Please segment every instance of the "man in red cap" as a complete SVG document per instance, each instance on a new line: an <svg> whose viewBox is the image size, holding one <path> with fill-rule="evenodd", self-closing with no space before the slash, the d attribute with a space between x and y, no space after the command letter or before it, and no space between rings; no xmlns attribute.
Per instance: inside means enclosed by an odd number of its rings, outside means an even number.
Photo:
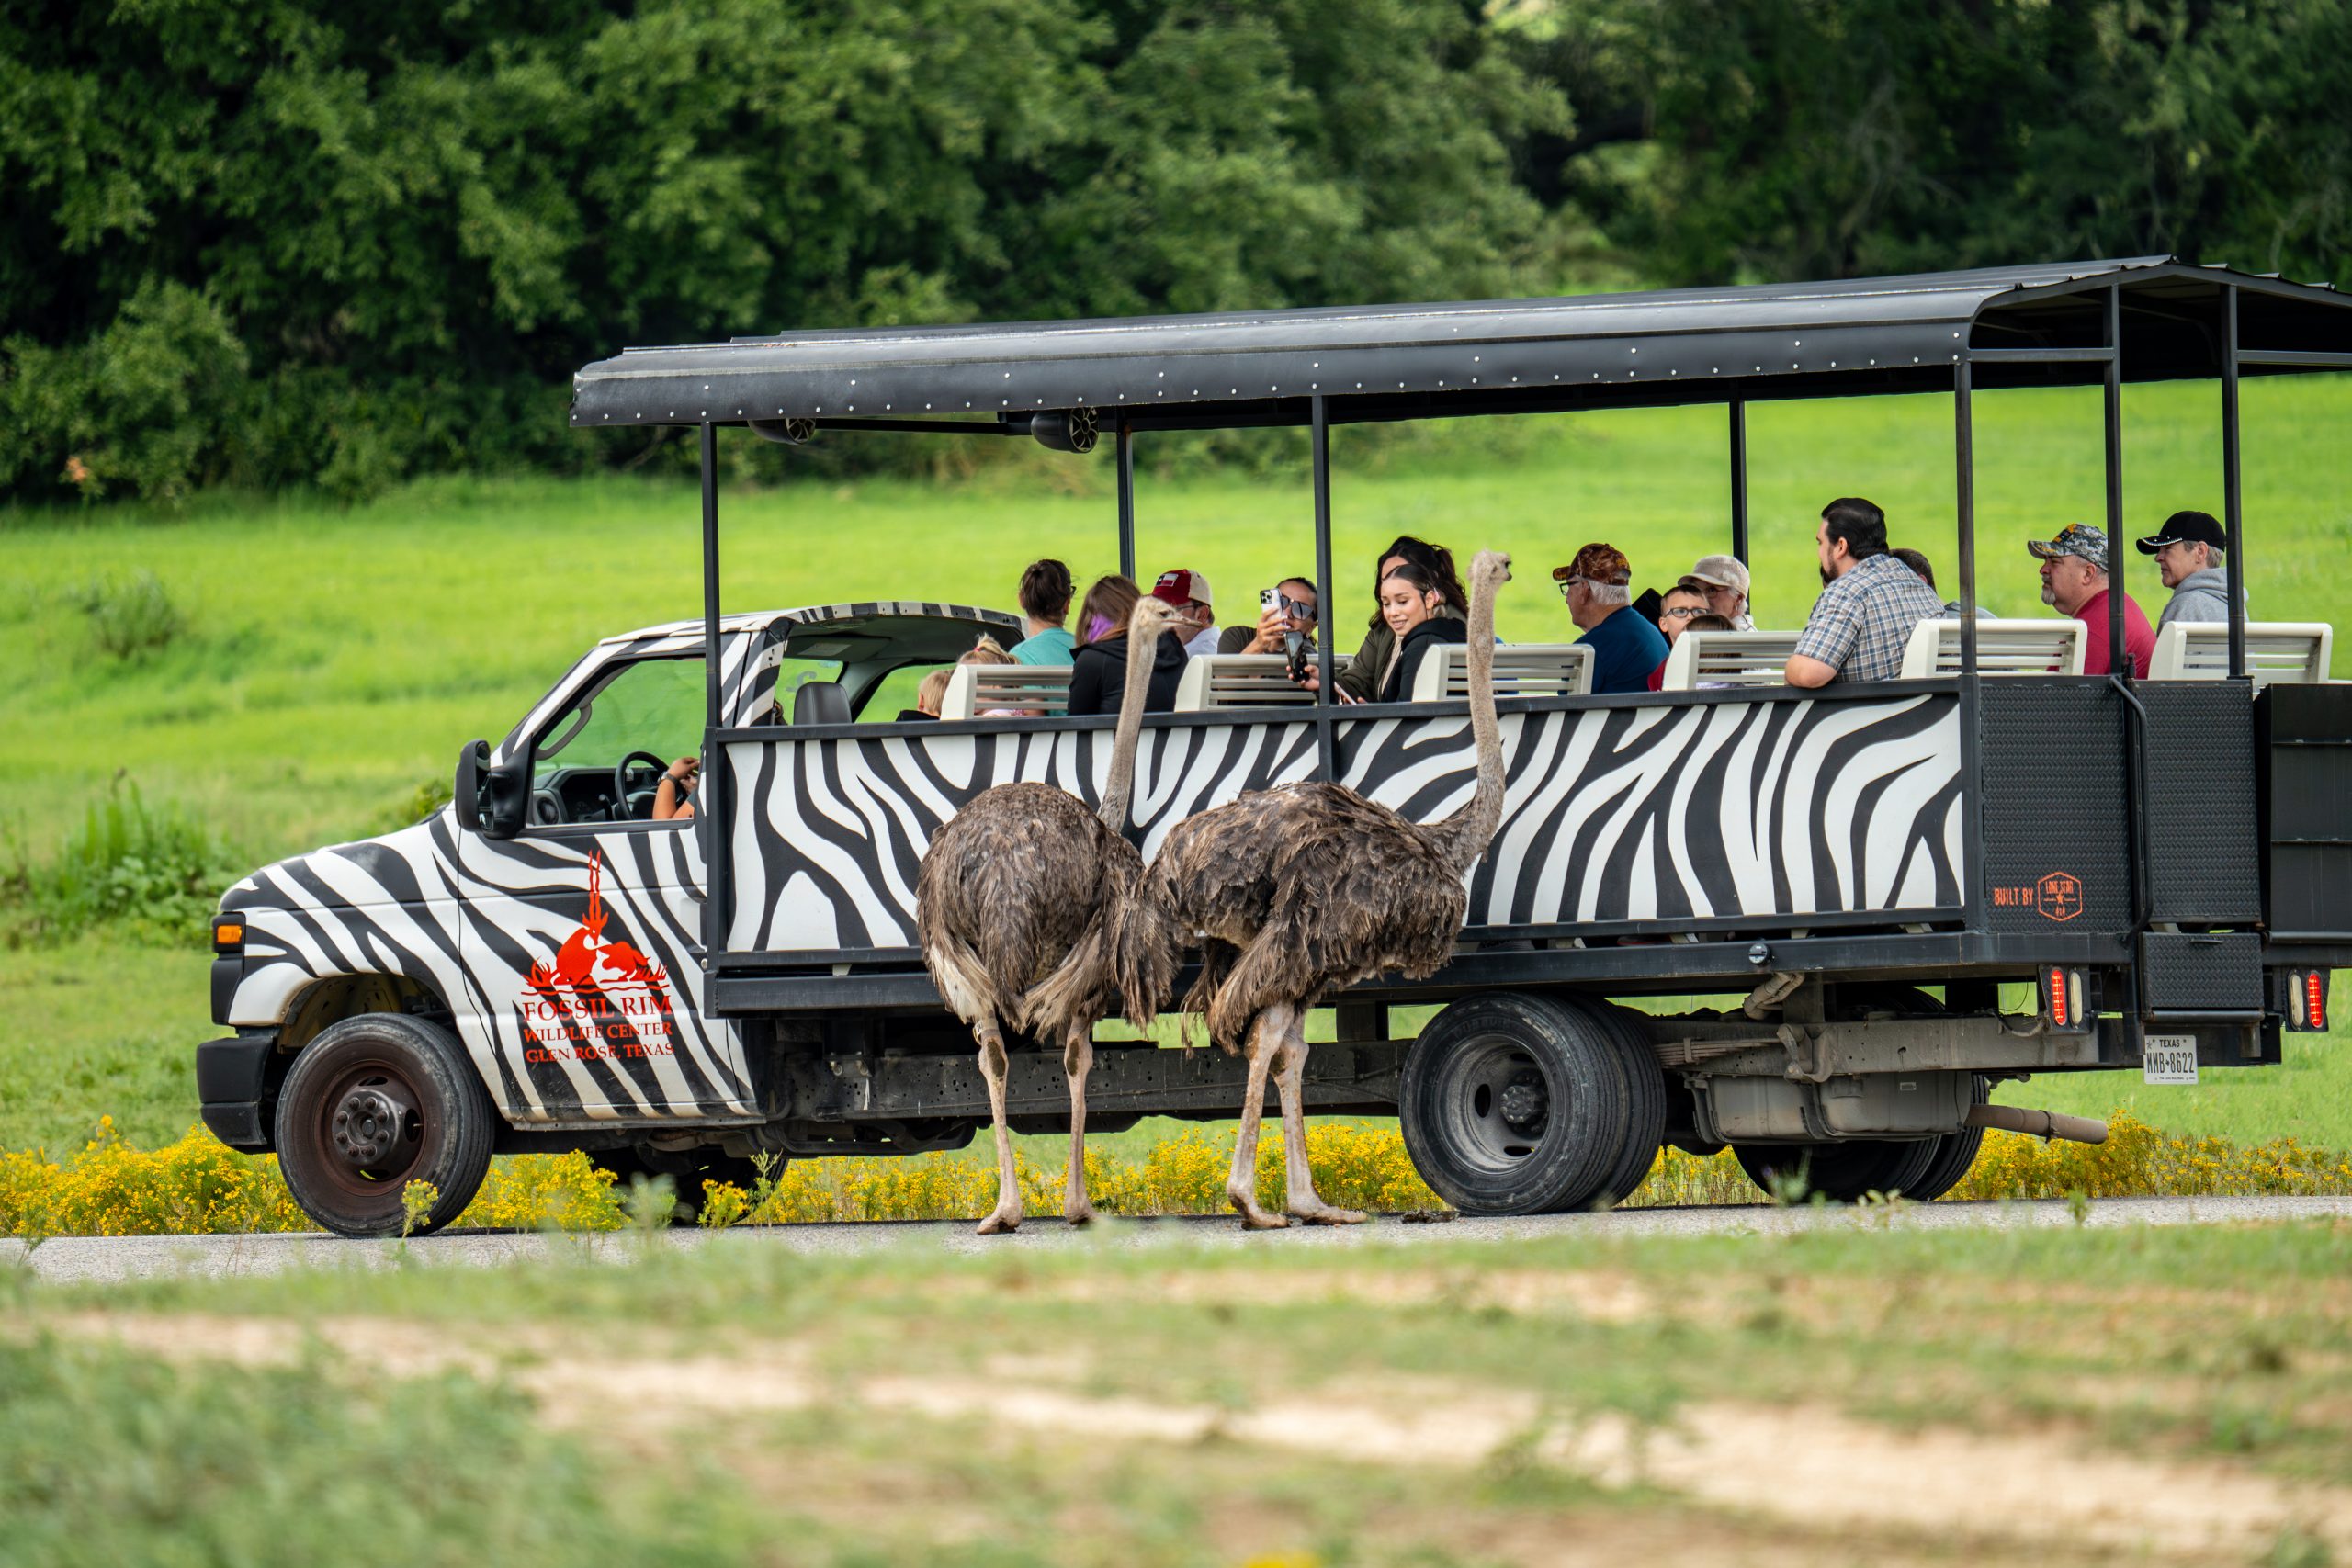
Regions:
<svg viewBox="0 0 2352 1568"><path fill-rule="evenodd" d="M1630 565L1624 554L1606 543L1595 542L1583 547L1568 564L1555 569L1553 573L1576 625L1585 631L1578 642L1593 649L1593 694L1645 692L1649 673L1664 661L1669 649L1666 638L1657 626L1631 609Z"/></svg>
<svg viewBox="0 0 2352 1568"><path fill-rule="evenodd" d="M1161 572L1151 590L1152 595L1176 608L1193 631L1184 644L1187 656L1209 655L1218 651L1211 586L1204 574L1188 569L1178 569Z"/></svg>

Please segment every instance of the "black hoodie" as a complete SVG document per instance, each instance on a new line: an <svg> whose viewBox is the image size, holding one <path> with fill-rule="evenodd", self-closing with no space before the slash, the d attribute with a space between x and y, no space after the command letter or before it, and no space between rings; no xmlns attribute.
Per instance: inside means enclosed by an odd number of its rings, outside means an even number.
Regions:
<svg viewBox="0 0 2352 1568"><path fill-rule="evenodd" d="M1128 637L1123 636L1081 646L1075 651L1068 712L1071 717L1120 713L1126 674ZM1174 632L1164 632L1159 639L1145 705L1145 712L1171 712L1187 659L1184 644Z"/></svg>

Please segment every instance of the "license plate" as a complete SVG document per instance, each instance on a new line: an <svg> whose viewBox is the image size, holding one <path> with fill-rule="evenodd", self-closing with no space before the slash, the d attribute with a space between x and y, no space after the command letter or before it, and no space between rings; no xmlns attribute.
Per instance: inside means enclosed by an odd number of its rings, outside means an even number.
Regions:
<svg viewBox="0 0 2352 1568"><path fill-rule="evenodd" d="M2192 1035L2151 1035L2143 1036L2143 1082L2152 1085L2195 1085L2199 1082L2196 1038Z"/></svg>

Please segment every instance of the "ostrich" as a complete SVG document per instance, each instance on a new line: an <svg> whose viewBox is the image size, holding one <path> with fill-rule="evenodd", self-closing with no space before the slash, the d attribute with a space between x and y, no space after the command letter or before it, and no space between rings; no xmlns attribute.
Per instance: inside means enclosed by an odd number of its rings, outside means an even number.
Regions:
<svg viewBox="0 0 2352 1568"><path fill-rule="evenodd" d="M1337 783L1305 783L1253 793L1180 823L1170 834L1148 876L1146 904L1161 905L1178 931L1202 937L1204 967L1182 1010L1205 1015L1212 1036L1230 1053L1246 1034L1246 1095L1227 1194L1249 1228L1281 1228L1289 1220L1262 1211L1256 1197L1257 1154L1265 1086L1271 1069L1280 1099L1286 1151L1286 1212L1314 1224L1358 1224L1364 1214L1326 1204L1314 1190L1306 1147L1303 1109L1306 1011L1327 995L1389 970L1424 978L1448 961L1467 913L1465 880L1500 824L1506 785L1493 694L1494 594L1509 578L1510 556L1488 550L1473 563L1467 658L1477 781L1469 803L1442 821L1421 826Z"/></svg>
<svg viewBox="0 0 2352 1568"><path fill-rule="evenodd" d="M1146 1029L1173 987L1177 946L1163 917L1138 898L1144 870L1139 852L1123 836L1155 643L1174 619L1169 604L1145 594L1129 619L1127 671L1106 787L1097 813L1058 787L1026 782L991 787L968 803L933 837L918 878L918 927L924 960L944 1002L973 1031L990 1099L1001 1185L997 1206L978 1226L983 1235L1017 1229L1023 1213L1007 1125L1005 1026L1040 1039L1060 1038L1070 1098L1070 1146L1063 1217L1074 1225L1092 1220L1083 1162L1085 1081L1091 1064L1093 1026L1115 1009Z"/></svg>

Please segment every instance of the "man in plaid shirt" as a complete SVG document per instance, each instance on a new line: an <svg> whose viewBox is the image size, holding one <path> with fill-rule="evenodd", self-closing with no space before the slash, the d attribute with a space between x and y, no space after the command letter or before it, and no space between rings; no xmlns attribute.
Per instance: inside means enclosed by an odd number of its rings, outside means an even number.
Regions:
<svg viewBox="0 0 2352 1568"><path fill-rule="evenodd" d="M1825 508L1816 537L1819 569L1825 586L1785 667L1785 678L1791 685L1814 689L1834 682L1889 681L1899 674L1908 639L1920 620L1941 618L1946 613L1940 598L1909 567L1889 552L1883 511L1865 499L1841 497Z"/></svg>

